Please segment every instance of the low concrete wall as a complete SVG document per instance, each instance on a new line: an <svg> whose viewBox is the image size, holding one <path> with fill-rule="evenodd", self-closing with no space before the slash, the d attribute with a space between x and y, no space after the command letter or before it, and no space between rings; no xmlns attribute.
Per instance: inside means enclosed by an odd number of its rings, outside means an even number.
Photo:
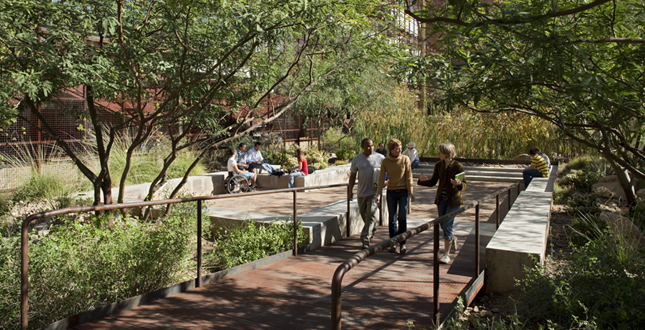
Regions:
<svg viewBox="0 0 645 330"><path fill-rule="evenodd" d="M486 262L485 281L486 291L500 293L515 290L515 279L523 279L526 274L526 269L534 266L536 262L543 264L545 256L549 231L550 215L552 200L552 190L557 170L556 165L548 178L534 178L526 191L521 192L486 248Z"/></svg>
<svg viewBox="0 0 645 330"><path fill-rule="evenodd" d="M344 199L337 202L327 205L306 213L298 215L308 236L307 245L307 250L313 250L332 243L346 237L348 224L347 219L347 200ZM248 221L264 223L279 221L292 221L292 215L283 215L244 211L225 209L227 208L209 207L207 214L211 220L213 233L221 229L231 230L241 226ZM350 204L350 236L358 234L363 230L364 223L358 212L358 206L356 197ZM383 210L383 223L387 227L387 209Z"/></svg>

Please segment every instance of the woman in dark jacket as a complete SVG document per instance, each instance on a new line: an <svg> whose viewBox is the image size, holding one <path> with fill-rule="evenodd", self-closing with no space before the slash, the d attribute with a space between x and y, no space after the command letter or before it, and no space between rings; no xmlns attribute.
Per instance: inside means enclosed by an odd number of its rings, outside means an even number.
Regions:
<svg viewBox="0 0 645 330"><path fill-rule="evenodd" d="M454 145L450 143L444 143L439 145L439 155L440 161L435 164L433 174L429 180L424 174L419 178L418 183L420 185L432 187L438 184L435 203L438 207L438 214L441 216L456 211L463 205L461 192L467 188L467 184L464 176L463 181L455 178L457 174L464 172L464 168L462 164L454 160L456 154L456 150ZM444 253L439 261L442 263L448 263L450 259L449 255L451 246L456 250L457 246L457 240L453 234L454 216L440 224L443 232L444 240Z"/></svg>

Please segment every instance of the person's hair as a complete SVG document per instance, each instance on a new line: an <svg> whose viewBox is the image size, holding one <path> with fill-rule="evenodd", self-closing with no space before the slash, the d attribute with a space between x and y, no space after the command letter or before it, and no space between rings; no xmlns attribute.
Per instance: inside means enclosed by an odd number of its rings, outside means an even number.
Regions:
<svg viewBox="0 0 645 330"><path fill-rule="evenodd" d="M229 148L229 155L231 155L231 156L235 154L236 154L236 149L232 147L233 148Z"/></svg>
<svg viewBox="0 0 645 330"><path fill-rule="evenodd" d="M448 156L449 159L452 159L456 157L456 149L454 145L451 143L447 142L439 145L439 152L443 153L443 154Z"/></svg>
<svg viewBox="0 0 645 330"><path fill-rule="evenodd" d="M384 144L383 143L379 143L379 147L384 146Z"/></svg>
<svg viewBox="0 0 645 330"><path fill-rule="evenodd" d="M364 138L361 142L361 148L365 146L368 141L372 141L371 140L370 138Z"/></svg>
<svg viewBox="0 0 645 330"><path fill-rule="evenodd" d="M239 146L240 150L243 146L246 146L246 143L243 143L243 142L239 144Z"/></svg>
<svg viewBox="0 0 645 330"><path fill-rule="evenodd" d="M301 149L297 149L296 152L297 159L300 160L304 158L304 153Z"/></svg>
<svg viewBox="0 0 645 330"><path fill-rule="evenodd" d="M261 146L261 143L259 142L255 142L254 146Z"/></svg>
<svg viewBox="0 0 645 330"><path fill-rule="evenodd" d="M539 149L537 148L533 148L529 150L529 154L531 155L535 155L539 153Z"/></svg>
<svg viewBox="0 0 645 330"><path fill-rule="evenodd" d="M402 146L402 144L400 140L396 139L390 139L392 140L388 141L387 146L388 151L390 151L397 147L398 146Z"/></svg>

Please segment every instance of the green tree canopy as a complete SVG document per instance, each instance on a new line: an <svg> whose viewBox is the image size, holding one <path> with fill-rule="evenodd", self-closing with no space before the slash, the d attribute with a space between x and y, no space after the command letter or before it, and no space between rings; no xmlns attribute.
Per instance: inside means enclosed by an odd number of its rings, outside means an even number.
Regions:
<svg viewBox="0 0 645 330"><path fill-rule="evenodd" d="M126 168L119 185L123 193L132 153L159 127L168 127L172 148L155 183L164 182L167 169L181 149L195 144L222 145L289 111L300 96L314 85L369 55L380 39L366 38L380 1L338 1L276 0L263 1L187 0L109 1L75 0L51 2L33 0L9 1L0 3L0 116L4 121L15 119L24 110L32 113L43 122L42 131L58 142L95 187L94 200L98 204L102 191L105 203L111 203L111 182L108 160L116 132L127 127L135 137L128 151ZM80 85L86 86L87 114L96 136L95 147L101 162L101 172L94 173L38 113L38 105L55 97L58 93ZM124 124L107 127L99 120L99 100L122 104L126 110ZM206 133L203 139L187 141L184 136L195 127ZM361 56L344 56L345 49L365 49ZM268 101L273 93L279 93L278 101ZM231 117L238 120L232 123L223 119Z"/></svg>
<svg viewBox="0 0 645 330"><path fill-rule="evenodd" d="M525 113L542 118L556 125L569 137L599 152L614 167L631 202L634 201L633 184L625 174L623 168L640 180L645 180L645 138L645 38L645 5L639 0L554 1L550 0L525 1L513 0L495 1L467 1L455 0L417 10L409 9L417 1L406 1L409 15L428 25L429 35L441 38L433 46L438 50L421 60L411 60L406 67L411 68L415 77L425 74L430 85L441 93L441 102L450 107L457 105L477 111L497 112L514 111Z"/></svg>

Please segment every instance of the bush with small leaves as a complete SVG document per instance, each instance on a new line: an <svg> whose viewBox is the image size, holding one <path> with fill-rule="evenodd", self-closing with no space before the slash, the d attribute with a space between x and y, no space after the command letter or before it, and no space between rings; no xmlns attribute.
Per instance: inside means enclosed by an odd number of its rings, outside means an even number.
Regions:
<svg viewBox="0 0 645 330"><path fill-rule="evenodd" d="M265 224L260 224L250 221L245 225L228 232L224 232L215 243L215 249L205 257L209 259L217 259L209 264L220 264L219 269L212 269L215 270L226 269L263 258L286 251L293 248L293 221L278 221ZM298 221L298 245L302 246L307 238L300 221Z"/></svg>

